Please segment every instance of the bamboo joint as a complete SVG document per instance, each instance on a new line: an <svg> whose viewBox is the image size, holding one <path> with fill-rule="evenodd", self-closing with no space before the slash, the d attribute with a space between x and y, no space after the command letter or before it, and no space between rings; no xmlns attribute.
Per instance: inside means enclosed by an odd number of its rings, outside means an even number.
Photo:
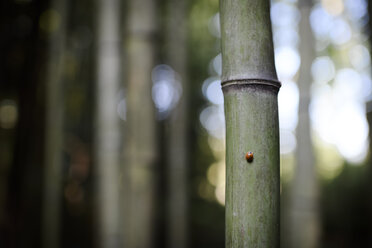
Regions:
<svg viewBox="0 0 372 248"><path fill-rule="evenodd" d="M238 86L245 85L266 85L273 86L279 89L281 86L281 85L280 81L276 80L269 79L255 78L240 78L238 79L234 78L236 79L231 79L222 81L221 84L222 88L234 85L240 85Z"/></svg>

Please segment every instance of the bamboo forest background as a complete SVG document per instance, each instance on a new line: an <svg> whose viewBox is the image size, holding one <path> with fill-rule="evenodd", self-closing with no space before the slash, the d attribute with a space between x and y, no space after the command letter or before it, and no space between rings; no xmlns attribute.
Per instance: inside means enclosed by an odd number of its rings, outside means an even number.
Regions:
<svg viewBox="0 0 372 248"><path fill-rule="evenodd" d="M224 247L225 153L225 130L222 92L220 87L221 65L218 0L79 0L3 0L0 6L0 247ZM270 3L276 67L282 86L278 95L279 106L281 165L281 247L372 247L372 169L369 131L372 124L371 42L370 3L366 0L275 0Z"/></svg>

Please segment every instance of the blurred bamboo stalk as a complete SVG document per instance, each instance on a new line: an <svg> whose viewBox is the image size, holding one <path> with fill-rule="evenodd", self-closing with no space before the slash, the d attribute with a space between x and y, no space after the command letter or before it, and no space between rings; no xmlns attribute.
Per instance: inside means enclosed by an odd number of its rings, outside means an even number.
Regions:
<svg viewBox="0 0 372 248"><path fill-rule="evenodd" d="M367 176L371 175L372 177L372 101L370 101L372 100L368 101L366 105L367 111L367 118L369 129L369 158L367 163L369 164L368 168L368 172ZM372 0L368 0L368 14L369 18L368 27L368 33L372 31ZM372 235L369 235L369 245L372 246ZM370 35L369 39L370 49L372 46L372 39ZM372 201L371 197L369 203L370 209L372 209ZM372 187L369 187L370 192L372 193ZM370 58L372 58L372 53L370 50Z"/></svg>
<svg viewBox="0 0 372 248"><path fill-rule="evenodd" d="M311 12L312 4L312 0L301 0L299 3L299 8L301 12L301 18L299 26L300 46L301 63L298 83L300 96L299 107L299 119L296 132L297 136L296 164L294 178L291 186L290 205L289 209L290 227L289 233L290 247L297 248L314 248L319 246L319 233L320 229L319 210L319 194L318 183L315 166L315 161L312 146L309 110L310 98L310 90L312 81L311 70L311 65L315 55L314 47L315 42L310 24L309 17Z"/></svg>
<svg viewBox="0 0 372 248"><path fill-rule="evenodd" d="M274 57L270 16L270 0L220 0L222 56L223 69L222 74L222 87L224 96L226 127L226 247L279 247L280 242L279 231L280 211L279 200L280 196L279 149L279 129L277 96L280 85L277 78L274 62Z"/></svg>
<svg viewBox="0 0 372 248"><path fill-rule="evenodd" d="M47 55L46 84L46 120L45 137L44 184L42 221L42 247L47 248L56 248L60 247L61 239L61 211L62 189L62 153L63 131L63 116L64 108L62 71L63 73L63 58L65 47L67 16L67 1L61 0L52 0L50 7L44 14L44 21L57 22L57 26L48 30L49 40L49 46Z"/></svg>
<svg viewBox="0 0 372 248"><path fill-rule="evenodd" d="M173 109L168 121L168 151L167 155L168 167L168 203L167 212L168 216L167 221L167 248L176 247L183 248L187 247L187 150L187 102L188 96L187 75L186 34L187 30L186 21L186 15L187 1L183 0L168 0L168 6L167 31L167 62L173 68L180 78L182 89L182 94L177 106Z"/></svg>
<svg viewBox="0 0 372 248"><path fill-rule="evenodd" d="M98 221L98 231L99 247L105 248L112 247L122 247L122 236L120 208L119 176L120 142L120 133L119 118L117 113L118 93L121 81L121 63L120 18L120 0L97 0L97 27L96 68L97 74L96 81L96 105L95 136L94 153L96 165L97 193Z"/></svg>
<svg viewBox="0 0 372 248"><path fill-rule="evenodd" d="M124 180L124 198L125 212L124 221L125 229L124 246L130 248L150 248L154 246L154 218L156 211L156 183L155 185L156 177L157 147L155 108L152 99L152 86L151 73L154 66L155 50L155 35L157 30L156 7L157 6L154 0L129 0L127 10L128 18L127 23L128 27L126 44L127 48L127 117L125 137L125 154L126 168Z"/></svg>

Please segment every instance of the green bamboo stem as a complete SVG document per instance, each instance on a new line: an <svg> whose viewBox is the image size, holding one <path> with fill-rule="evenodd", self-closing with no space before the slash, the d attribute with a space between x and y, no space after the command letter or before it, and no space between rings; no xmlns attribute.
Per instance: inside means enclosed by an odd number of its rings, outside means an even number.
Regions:
<svg viewBox="0 0 372 248"><path fill-rule="evenodd" d="M62 159L63 127L63 89L62 84L63 62L63 58L65 46L66 29L67 11L68 7L66 1L60 0L53 0L48 11L55 18L60 18L60 24L53 30L48 33L49 37L49 44L46 71L46 115L45 138L44 177L42 223L42 247L47 248L56 248L60 247L61 208L62 192Z"/></svg>
<svg viewBox="0 0 372 248"><path fill-rule="evenodd" d="M299 25L299 29L301 40L300 46L301 64L298 83L300 96L299 109L299 119L296 132L297 136L296 164L294 180L291 186L290 211L290 247L294 248L296 247L311 248L319 246L319 228L320 224L319 215L319 206L318 202L319 196L319 188L315 167L315 160L312 147L310 119L309 113L310 95L310 89L312 80L310 68L315 55L314 46L315 41L312 32L309 20L312 4L312 0L300 0L299 5L302 17Z"/></svg>
<svg viewBox="0 0 372 248"><path fill-rule="evenodd" d="M121 45L119 28L120 18L120 0L97 0L97 46L96 54L97 80L96 85L97 99L95 121L95 142L94 146L95 150L94 155L95 155L97 191L98 225L98 234L97 236L99 247L118 247L122 246L122 234L120 216L119 168L120 150L120 133L119 120L117 112L117 103L116 98L120 85L120 47Z"/></svg>
<svg viewBox="0 0 372 248"><path fill-rule="evenodd" d="M125 208L124 215L124 225L125 231L124 242L124 246L130 248L150 248L154 246L154 225L156 209L155 184L156 180L157 140L156 132L155 107L151 95L152 84L151 73L154 66L155 54L154 36L156 32L157 25L156 16L156 5L154 0L132 0L128 2L128 31L126 43L128 52L127 57L127 120L125 128L125 163L126 169L123 182L125 194L123 202Z"/></svg>
<svg viewBox="0 0 372 248"><path fill-rule="evenodd" d="M277 79L274 63L272 37L269 7L269 1L259 0L220 0L222 46L222 57L223 65L222 82L225 104L226 132L226 247L279 247L279 226L280 208L279 204L280 192L279 161L279 134L277 96L280 85ZM248 162L245 158L245 154L249 151L253 152L253 162Z"/></svg>
<svg viewBox="0 0 372 248"><path fill-rule="evenodd" d="M167 63L179 74L182 87L182 95L176 107L172 112L167 122L168 132L167 131L168 151L167 155L168 169L168 185L167 218L167 243L168 247L174 247L183 248L187 247L187 107L188 89L186 75L186 16L187 0L170 0L168 2L167 41L168 48L167 51Z"/></svg>

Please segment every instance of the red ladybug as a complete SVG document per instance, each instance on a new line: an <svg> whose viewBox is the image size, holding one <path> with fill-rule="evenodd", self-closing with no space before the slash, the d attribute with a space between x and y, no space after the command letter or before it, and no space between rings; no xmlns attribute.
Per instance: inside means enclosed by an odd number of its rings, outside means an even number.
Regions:
<svg viewBox="0 0 372 248"><path fill-rule="evenodd" d="M245 155L245 157L247 161L248 162L252 162L253 160L253 152L247 152Z"/></svg>

